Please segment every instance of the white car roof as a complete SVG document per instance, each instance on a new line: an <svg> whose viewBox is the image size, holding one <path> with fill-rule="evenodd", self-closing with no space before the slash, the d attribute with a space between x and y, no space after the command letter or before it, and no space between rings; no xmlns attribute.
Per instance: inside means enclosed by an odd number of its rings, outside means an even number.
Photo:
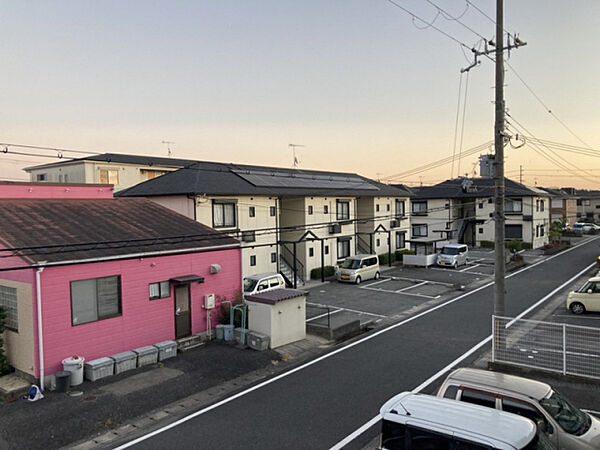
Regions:
<svg viewBox="0 0 600 450"><path fill-rule="evenodd" d="M488 443L493 440L496 447L500 442L505 444L502 448L522 448L530 442L536 434L537 428L533 422L523 417L491 408L428 395L404 392L387 401L381 408L380 413L383 419L413 425L417 427L429 424L432 429L476 438Z"/></svg>

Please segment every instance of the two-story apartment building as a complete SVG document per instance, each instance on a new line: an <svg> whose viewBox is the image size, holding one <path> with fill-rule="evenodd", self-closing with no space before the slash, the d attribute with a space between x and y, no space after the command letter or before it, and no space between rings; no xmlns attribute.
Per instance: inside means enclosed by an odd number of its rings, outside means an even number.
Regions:
<svg viewBox="0 0 600 450"><path fill-rule="evenodd" d="M346 257L361 252L383 253L405 248L405 237L409 229L409 218L405 213L409 200L409 191L376 182L355 174L206 162L198 163L121 191L116 196L129 197L145 197L232 236L238 237L242 242L242 265L244 275L279 271L290 276L295 266L298 282L307 279L313 269L335 264Z"/></svg>
<svg viewBox="0 0 600 450"><path fill-rule="evenodd" d="M494 180L490 178L459 178L447 180L434 186L413 188L415 194L411 202L411 238L438 237L479 247L483 241L494 241ZM505 179L505 232L507 240L518 239L531 244L534 249L548 243L550 222L549 195L542 190L525 186L509 179Z"/></svg>
<svg viewBox="0 0 600 450"><path fill-rule="evenodd" d="M106 184L112 184L117 191L170 172L196 162L192 160L160 157L153 157L107 153L76 159L28 167L24 170L30 175L30 182Z"/></svg>

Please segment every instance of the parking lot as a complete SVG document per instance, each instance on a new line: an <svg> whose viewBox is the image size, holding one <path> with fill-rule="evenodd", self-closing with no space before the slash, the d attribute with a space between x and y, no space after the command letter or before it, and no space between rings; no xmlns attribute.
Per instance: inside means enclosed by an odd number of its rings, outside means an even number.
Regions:
<svg viewBox="0 0 600 450"><path fill-rule="evenodd" d="M382 277L378 280L368 280L359 285L332 281L310 288L307 300L307 322L323 325L336 325L358 319L364 325L368 323L379 324L388 321L393 321L446 301L488 282L493 279L493 252L484 250L471 251L468 264L457 269L433 266L429 268L397 266L390 268L382 266Z"/></svg>

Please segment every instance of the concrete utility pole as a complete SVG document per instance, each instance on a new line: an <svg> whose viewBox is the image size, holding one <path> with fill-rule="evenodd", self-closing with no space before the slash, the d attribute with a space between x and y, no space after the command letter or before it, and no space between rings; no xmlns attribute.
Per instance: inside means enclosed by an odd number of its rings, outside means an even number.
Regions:
<svg viewBox="0 0 600 450"><path fill-rule="evenodd" d="M505 203L504 160L504 137L505 111L503 87L504 79L504 69L503 54L504 50L503 9L503 0L497 0L496 17L495 79L495 118L494 135L495 157L495 212L494 216L495 222L495 257L494 272L495 276L494 293L494 316L505 316L505 248L504 244L505 238Z"/></svg>

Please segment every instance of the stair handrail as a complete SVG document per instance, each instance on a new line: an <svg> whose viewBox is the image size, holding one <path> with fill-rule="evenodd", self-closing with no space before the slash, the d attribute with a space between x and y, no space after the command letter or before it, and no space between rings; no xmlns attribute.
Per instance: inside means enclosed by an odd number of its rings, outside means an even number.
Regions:
<svg viewBox="0 0 600 450"><path fill-rule="evenodd" d="M293 273L294 263L293 265L294 257L293 252L287 248L287 244L281 244L279 248L283 251L280 254L281 258L290 268ZM300 260L296 257L296 272L294 276L304 284L304 278L302 274L304 273L304 266Z"/></svg>

